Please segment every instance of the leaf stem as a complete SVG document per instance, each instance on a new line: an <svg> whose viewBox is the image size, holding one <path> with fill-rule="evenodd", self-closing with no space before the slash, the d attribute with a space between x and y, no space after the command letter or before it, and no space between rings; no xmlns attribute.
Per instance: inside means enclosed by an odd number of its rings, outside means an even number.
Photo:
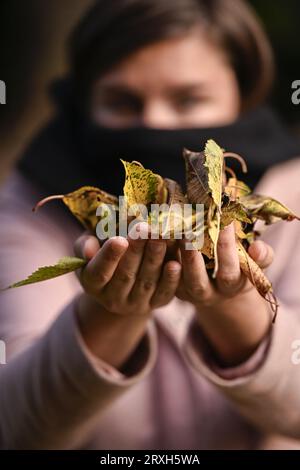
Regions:
<svg viewBox="0 0 300 470"><path fill-rule="evenodd" d="M38 202L32 209L33 212L37 211L38 209L48 202L54 200L60 200L64 198L66 196L62 195L54 195L45 198Z"/></svg>
<svg viewBox="0 0 300 470"><path fill-rule="evenodd" d="M247 173L248 169L247 170L247 165L244 159L238 154L229 152L225 152L224 154L224 158L233 158L239 161L241 165L243 173Z"/></svg>

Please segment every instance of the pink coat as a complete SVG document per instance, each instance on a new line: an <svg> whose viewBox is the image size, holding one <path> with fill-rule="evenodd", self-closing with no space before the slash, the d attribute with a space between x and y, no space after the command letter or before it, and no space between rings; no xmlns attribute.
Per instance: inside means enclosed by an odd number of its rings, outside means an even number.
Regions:
<svg viewBox="0 0 300 470"><path fill-rule="evenodd" d="M268 272L281 305L279 315L270 335L247 362L235 368L221 369L212 361L207 353L191 304L175 299L167 306L155 311L137 353L132 354L130 375L126 376L92 355L84 345L74 317L74 299L82 291L75 275L71 274L39 284L0 293L0 339L6 342L7 364L0 366L0 448L64 449L217 449L300 448L300 366L292 362L293 342L300 339L300 223L290 223L279 223L269 228L264 237L275 249L276 260ZM24 278L37 267L53 263L63 256L73 254L73 242L81 232L74 220L67 218L59 203L52 203L37 214L31 213L31 208L40 198L39 190L15 171L3 185L0 195L0 287ZM295 160L269 172L260 185L261 192L278 198L300 214L300 160Z"/></svg>

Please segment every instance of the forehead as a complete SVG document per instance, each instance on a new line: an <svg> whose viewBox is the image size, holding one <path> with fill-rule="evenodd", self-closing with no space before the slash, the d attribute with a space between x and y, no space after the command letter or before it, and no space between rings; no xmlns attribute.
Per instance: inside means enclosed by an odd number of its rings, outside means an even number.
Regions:
<svg viewBox="0 0 300 470"><path fill-rule="evenodd" d="M193 85L215 77L221 67L227 65L223 51L206 38L203 34L197 32L187 36L174 39L165 40L143 48L125 59L112 70L97 81L97 85L114 86L127 86L131 88L159 88L173 86Z"/></svg>

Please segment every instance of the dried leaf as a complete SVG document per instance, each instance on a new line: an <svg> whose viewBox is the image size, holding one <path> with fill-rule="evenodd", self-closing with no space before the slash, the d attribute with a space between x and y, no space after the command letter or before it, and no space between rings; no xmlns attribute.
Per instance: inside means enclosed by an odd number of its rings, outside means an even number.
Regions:
<svg viewBox="0 0 300 470"><path fill-rule="evenodd" d="M237 243L237 247L241 268L262 296L271 303L276 311L277 305L270 282L256 263L250 258L245 247L256 238L257 233L254 229L254 224L257 219L262 219L268 224L281 220L291 221L299 218L280 202L268 197L252 194L248 186L237 178L233 170L224 164L224 159L234 158L241 163L243 172L247 171L246 163L240 155L225 152L212 140L208 140L203 152L192 152L185 149L184 153L187 187L187 197L176 182L162 177L145 168L138 162L130 162L122 161L126 175L124 187L124 193L129 206L142 204L147 205L168 203L169 207L158 214L159 222L166 222L170 230L170 236L174 237L178 227L184 227L182 214L172 219L171 207L177 205L181 207L188 202L195 204L204 204L205 210L205 226L200 228L204 231L204 244L200 251L206 256L206 265L208 269L214 268L213 277L215 277L218 269L217 246L220 230L234 221ZM97 188L87 186L65 195L51 196L39 202L36 208L53 199L62 199L69 209L85 228L94 231L101 217L96 215L97 208L102 204L111 205L114 211L118 211L118 199L111 195ZM86 261L76 258L63 258L55 265L40 268L25 280L14 284L10 288L50 279L75 270L85 265ZM196 221L195 213L192 213L190 222L195 225ZM156 217L155 213L150 213L149 220ZM164 236L164 228L159 232L159 236ZM227 182L227 173L232 176Z"/></svg>
<svg viewBox="0 0 300 470"><path fill-rule="evenodd" d="M202 247L200 251L204 255L209 259L212 260L214 256L214 249L212 241L210 237L207 228L204 232L204 242Z"/></svg>
<svg viewBox="0 0 300 470"><path fill-rule="evenodd" d="M204 152L199 153L191 152L187 150L184 151L184 157L186 165L187 194L191 203L204 204L207 209L207 232L212 242L215 262L215 269L213 275L215 277L218 269L217 248L218 236L219 238L222 197L223 177L223 165L224 161L222 149L211 139L206 144ZM209 246L206 239L206 248Z"/></svg>
<svg viewBox="0 0 300 470"><path fill-rule="evenodd" d="M182 188L176 181L166 178L164 180L165 187L167 190L167 203L170 207L173 204L178 204L182 206L187 203L188 203L188 199L186 195L184 194Z"/></svg>
<svg viewBox="0 0 300 470"><path fill-rule="evenodd" d="M241 202L251 218L264 220L267 225L272 224L280 220L284 220L291 221L295 219L300 220L300 218L289 210L286 206L276 200L272 198L260 195L252 194L241 198Z"/></svg>
<svg viewBox="0 0 300 470"><path fill-rule="evenodd" d="M234 221L239 221L245 223L251 224L253 222L252 221L248 216L246 211L242 204L237 202L231 202L227 205L222 207L221 224L221 229L222 229L227 226Z"/></svg>
<svg viewBox="0 0 300 470"><path fill-rule="evenodd" d="M243 182L234 178L230 178L225 186L224 193L231 199L229 200L235 201L240 198L248 195L251 193L251 189Z"/></svg>
<svg viewBox="0 0 300 470"><path fill-rule="evenodd" d="M218 269L218 264L217 245L220 231L221 213L222 198L223 178L223 170L224 158L222 149L212 140L209 140L206 144L204 152L205 157L204 164L207 170L208 176L208 184L212 199L208 212L208 218L207 222L209 235L213 243L215 267L214 268L213 277L216 277Z"/></svg>
<svg viewBox="0 0 300 470"><path fill-rule="evenodd" d="M238 243L237 246L241 269L243 272L257 289L260 294L264 297L272 290L272 285L265 275L261 269L255 262L248 254L246 250L241 243Z"/></svg>
<svg viewBox="0 0 300 470"><path fill-rule="evenodd" d="M211 196L208 183L208 174L207 170L204 165L204 158L205 160L204 152L197 153L184 149L183 156L185 161L186 173L187 195L190 203L195 204L204 204L207 209L211 202Z"/></svg>
<svg viewBox="0 0 300 470"><path fill-rule="evenodd" d="M273 288L271 283L261 269L255 262L248 254L246 250L240 242L237 242L237 248L240 264L241 270L247 277L257 290L262 297L270 303L273 309L274 317L273 321L275 321L276 316L278 308L277 302L273 292Z"/></svg>
<svg viewBox="0 0 300 470"><path fill-rule="evenodd" d="M63 195L51 196L44 199L37 204L33 210L36 210L41 207L46 203L53 200L61 199L68 208L87 230L94 232L99 221L100 217L96 215L96 211L99 205L103 204L110 205L117 210L118 206L118 198L95 187L85 186L73 192Z"/></svg>
<svg viewBox="0 0 300 470"><path fill-rule="evenodd" d="M240 221L236 220L234 221L235 229L235 233L237 238L241 240L246 240L250 243L255 240L251 239L253 238L253 232L247 232L246 234L243 228L243 224Z"/></svg>
<svg viewBox="0 0 300 470"><path fill-rule="evenodd" d="M139 204L147 205L153 203L161 204L167 199L167 191L164 185L164 181L162 177L145 168L138 162L133 162L131 163L121 160L125 168L126 176L124 187L124 196L126 197L128 206Z"/></svg>
<svg viewBox="0 0 300 470"><path fill-rule="evenodd" d="M62 257L55 265L42 267L39 268L24 280L17 282L2 290L5 290L39 282L55 278L74 271L85 266L87 262L86 260L74 257Z"/></svg>
<svg viewBox="0 0 300 470"><path fill-rule="evenodd" d="M176 181L169 179L164 179L164 187L167 191L166 206L166 211L162 210L159 214L150 212L148 222L150 224L154 222L159 222L159 228L158 233L160 237L168 237L172 239L175 238L175 234L183 232L185 222L184 219L184 204L188 203L187 197L184 194L181 187Z"/></svg>
<svg viewBox="0 0 300 470"><path fill-rule="evenodd" d="M211 195L214 202L219 211L221 211L222 196L223 174L223 167L224 161L223 150L217 145L215 141L209 140L206 144L204 152L205 157L204 162L204 166L206 167L208 176L208 184Z"/></svg>
<svg viewBox="0 0 300 470"><path fill-rule="evenodd" d="M212 241L213 247L214 259L215 265L213 274L213 278L215 278L218 270L218 262L217 245L219 237L221 216L220 212L218 208L215 204L216 203L212 202L208 211L207 221L208 229L208 233Z"/></svg>

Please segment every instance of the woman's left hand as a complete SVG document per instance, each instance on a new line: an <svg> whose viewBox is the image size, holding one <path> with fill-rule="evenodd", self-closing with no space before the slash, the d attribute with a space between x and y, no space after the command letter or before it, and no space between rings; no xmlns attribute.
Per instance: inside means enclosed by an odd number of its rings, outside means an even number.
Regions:
<svg viewBox="0 0 300 470"><path fill-rule="evenodd" d="M207 272L202 254L195 250L185 250L185 240L180 241L180 255L182 266L182 277L176 294L180 299L189 301L195 305L200 326L223 366L234 366L246 360L254 351L269 331L272 318L271 310L268 304L258 293L251 283L241 271L235 241L234 225L232 224L220 232L217 250L218 250L219 267L216 279L211 281ZM249 249L249 254L262 269L267 267L273 262L273 249L262 241L255 241Z"/></svg>

